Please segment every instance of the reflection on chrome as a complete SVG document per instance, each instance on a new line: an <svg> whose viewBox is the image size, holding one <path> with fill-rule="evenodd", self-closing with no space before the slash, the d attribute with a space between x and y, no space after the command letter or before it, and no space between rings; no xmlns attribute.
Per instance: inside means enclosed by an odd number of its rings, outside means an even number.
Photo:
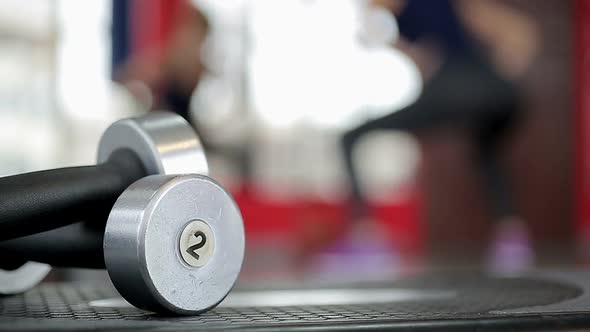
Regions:
<svg viewBox="0 0 590 332"><path fill-rule="evenodd" d="M406 289L382 289L353 289L291 290L245 291L237 291L229 294L219 307L230 307L271 306L295 306L318 305L343 305L386 303L408 301L435 300L446 300L451 299L456 296L455 292L447 291L425 291ZM90 307L109 307L113 308L128 307L132 307L123 298L112 298L88 302Z"/></svg>

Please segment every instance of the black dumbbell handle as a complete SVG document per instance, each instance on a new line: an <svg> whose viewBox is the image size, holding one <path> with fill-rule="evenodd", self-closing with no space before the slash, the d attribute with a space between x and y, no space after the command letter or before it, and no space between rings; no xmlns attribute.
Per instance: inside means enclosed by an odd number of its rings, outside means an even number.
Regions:
<svg viewBox="0 0 590 332"><path fill-rule="evenodd" d="M111 208L118 197L130 184L147 175L145 170L139 158L131 150L118 150L113 153L107 162L94 166L72 167L28 173L0 178L0 240L6 240L42 232L83 220L98 220L105 223Z"/></svg>
<svg viewBox="0 0 590 332"><path fill-rule="evenodd" d="M0 269L10 269L10 265L19 262L33 261L52 265L58 267L103 269L105 266L103 252L103 244L104 228L89 227L87 223L79 222L74 224L61 227L49 231L15 239L0 242Z"/></svg>

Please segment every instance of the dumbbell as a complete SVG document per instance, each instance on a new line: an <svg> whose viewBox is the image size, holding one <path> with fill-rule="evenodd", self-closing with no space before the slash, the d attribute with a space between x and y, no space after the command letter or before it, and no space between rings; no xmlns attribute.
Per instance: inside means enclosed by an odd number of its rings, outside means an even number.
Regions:
<svg viewBox="0 0 590 332"><path fill-rule="evenodd" d="M21 258L70 266L68 256L87 263L87 267L106 267L116 288L131 303L138 307L158 312L185 314L201 312L219 303L229 291L237 278L243 258L245 240L240 212L230 195L217 183L205 176L193 173L207 173L207 164L196 134L182 118L169 113L154 113L142 118L122 120L109 127L101 139L99 151L99 165L85 168L72 168L26 174L0 179L0 188L3 182L14 185L6 187L40 200L15 199L9 204L0 203L0 213L8 216L8 236L2 231L3 238L32 234L0 243L3 252ZM49 266L30 262L21 266L0 272L0 292L6 294L24 291L39 282L49 272ZM98 219L109 202L112 207L103 233L101 227L90 227L80 223L59 227L80 220ZM11 209L25 206L34 209L23 217ZM68 183L45 187L51 179ZM24 230L17 226L22 221L31 226ZM4 231L4 220L0 219L0 230ZM185 174L181 175L155 175L143 177L150 174ZM8 197L19 196L9 190ZM47 218L49 226L40 222ZM36 233L56 226L50 231ZM61 218L57 222L50 218Z"/></svg>
<svg viewBox="0 0 590 332"><path fill-rule="evenodd" d="M101 139L98 152L98 165L94 166L65 168L24 174L0 178L0 189L2 193L0 201L0 240L4 240L37 233L83 220L94 219L105 221L110 209L119 195L133 182L147 175L154 174L194 173L208 174L207 162L198 138L190 126L179 116L165 112L155 112L139 118L122 120L113 124L106 130ZM48 266L36 263L23 261L4 256L0 264L0 294L11 294L23 292L40 282L50 270Z"/></svg>

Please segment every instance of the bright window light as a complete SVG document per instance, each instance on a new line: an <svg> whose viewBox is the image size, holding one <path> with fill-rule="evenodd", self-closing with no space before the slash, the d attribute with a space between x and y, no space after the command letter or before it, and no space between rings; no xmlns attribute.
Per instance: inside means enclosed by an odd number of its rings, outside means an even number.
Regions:
<svg viewBox="0 0 590 332"><path fill-rule="evenodd" d="M222 26L221 22L236 22L236 17L244 18L247 29L233 30L243 34L247 30L247 53L234 56L246 56L246 67L247 99L252 109L266 125L277 128L288 127L296 123L308 123L325 127L347 127L364 119L377 116L397 110L415 100L421 91L422 81L416 65L405 55L389 46L397 36L397 26L394 17L382 11L376 12L368 6L367 1L357 0L318 0L314 1L296 0L252 0L230 1L233 10L228 9L228 2L213 0L195 0L196 4L206 11L214 26ZM363 38L362 34L372 33L374 38ZM227 42L232 42L231 38L224 37Z"/></svg>
<svg viewBox="0 0 590 332"><path fill-rule="evenodd" d="M72 0L59 0L57 6L59 37L57 55L58 71L57 75L59 103L64 112L70 115L82 118L101 118L112 109L109 102L110 76L110 18L111 2L107 0L86 1Z"/></svg>

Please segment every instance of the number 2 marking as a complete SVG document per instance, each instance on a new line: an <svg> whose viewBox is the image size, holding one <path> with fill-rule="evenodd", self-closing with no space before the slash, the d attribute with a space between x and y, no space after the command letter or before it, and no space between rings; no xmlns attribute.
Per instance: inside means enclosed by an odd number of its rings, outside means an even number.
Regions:
<svg viewBox="0 0 590 332"><path fill-rule="evenodd" d="M198 231L194 233L194 237L198 239L200 238L201 241L189 247L186 251L193 257L198 260L200 256L196 251L204 246L206 242L206 238L205 234L201 231Z"/></svg>

